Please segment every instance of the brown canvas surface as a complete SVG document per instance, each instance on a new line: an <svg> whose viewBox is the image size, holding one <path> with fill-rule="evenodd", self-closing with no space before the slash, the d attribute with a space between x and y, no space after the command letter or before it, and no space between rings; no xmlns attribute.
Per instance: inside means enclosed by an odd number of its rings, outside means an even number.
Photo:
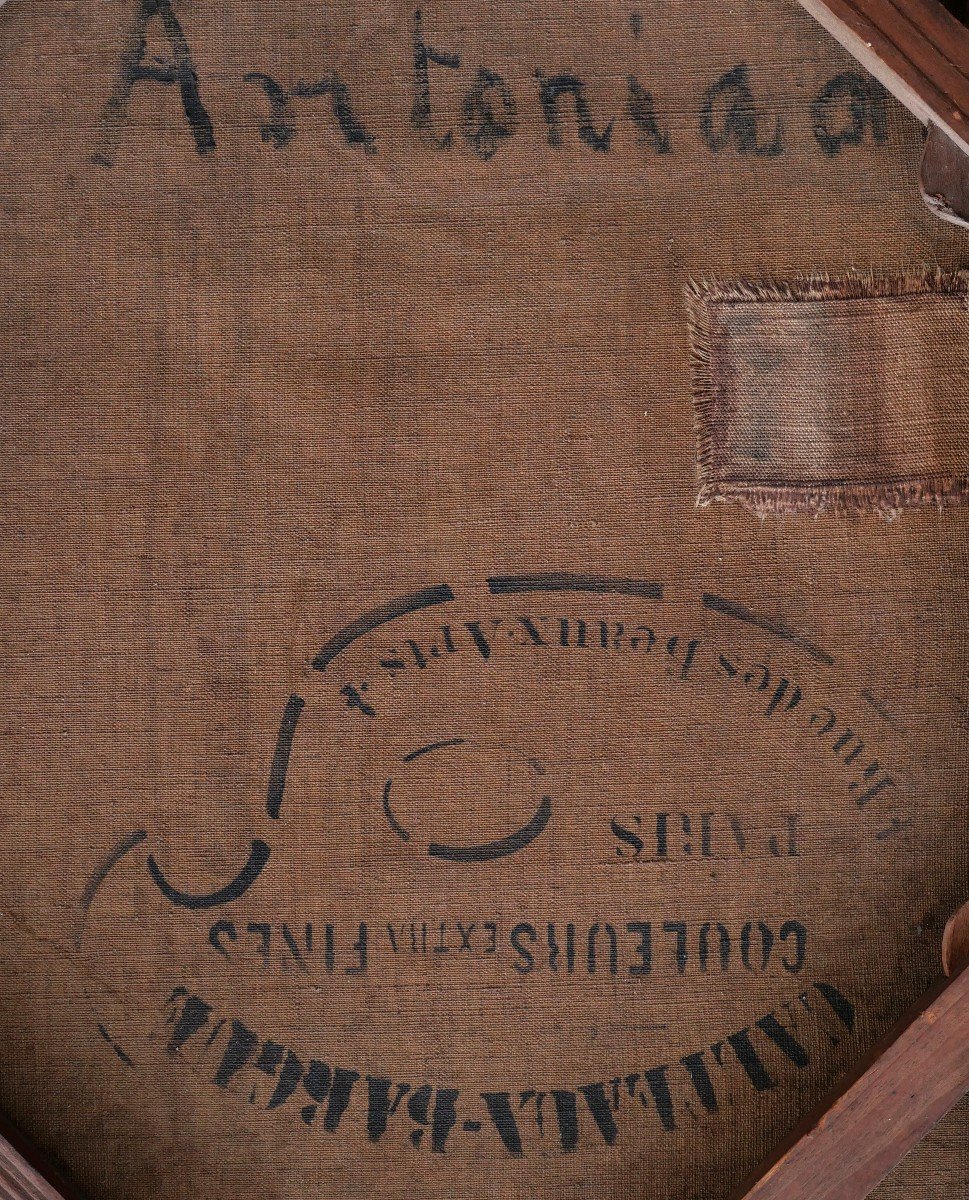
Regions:
<svg viewBox="0 0 969 1200"><path fill-rule="evenodd" d="M967 896L966 510L768 518L725 504L698 510L686 282L966 267L966 236L933 218L917 198L921 130L792 1L758 0L715 10L685 3L324 4L10 2L0 12L0 283L3 289L3 798L0 804L0 1106L94 1197L720 1198L937 976L943 921ZM879 1194L946 1198L966 1189L967 1123L963 1105Z"/></svg>

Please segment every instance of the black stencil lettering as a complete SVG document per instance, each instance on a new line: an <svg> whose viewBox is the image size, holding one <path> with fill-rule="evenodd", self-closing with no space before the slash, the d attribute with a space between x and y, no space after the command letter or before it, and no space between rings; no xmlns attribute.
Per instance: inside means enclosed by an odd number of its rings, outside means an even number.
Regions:
<svg viewBox="0 0 969 1200"><path fill-rule="evenodd" d="M610 822L610 829L614 836L626 845L632 847L632 854L628 854L621 846L616 846L617 857L626 857L639 858L644 848L644 842L638 835L614 818ZM631 819L637 826L641 826L641 817L635 814Z"/></svg>
<svg viewBox="0 0 969 1200"><path fill-rule="evenodd" d="M259 1071L274 1080L276 1075L286 1056L286 1047L270 1040L263 1043L258 1056L254 1064L254 1069ZM250 1093L249 1104L256 1104L259 1094L258 1088L254 1085Z"/></svg>
<svg viewBox="0 0 969 1200"><path fill-rule="evenodd" d="M613 1114L613 1105L607 1097L604 1083L595 1083L579 1087L579 1092L584 1098L595 1123L605 1143L610 1146L614 1144L618 1136L618 1129ZM618 1090L615 1088L615 1099L618 1099Z"/></svg>
<svg viewBox="0 0 969 1200"><path fill-rule="evenodd" d="M525 616L518 618L518 622L526 632L528 636L530 644L543 647L547 645L533 618Z"/></svg>
<svg viewBox="0 0 969 1200"><path fill-rule="evenodd" d="M521 1135L512 1109L509 1092L481 1093L481 1097L484 1101L489 1115L506 1150L516 1157L522 1155L522 1146Z"/></svg>
<svg viewBox="0 0 969 1200"><path fill-rule="evenodd" d="M718 1111L718 1104L714 1088L704 1060L704 1052L700 1051L683 1057L680 1061L690 1076L691 1082L704 1109L709 1112L714 1113Z"/></svg>
<svg viewBox="0 0 969 1200"><path fill-rule="evenodd" d="M629 974L633 976L640 976L647 975L651 972L652 960L652 927L650 923L630 922L626 924L626 932L639 934L639 940L635 947L635 952L640 961L629 966Z"/></svg>
<svg viewBox="0 0 969 1200"><path fill-rule="evenodd" d="M196 996L188 995L183 987L174 990L169 1000L169 1005L182 1004L170 1020L173 1026L166 1048L166 1054L176 1055L190 1038L207 1024L212 1013L212 1008Z"/></svg>
<svg viewBox="0 0 969 1200"><path fill-rule="evenodd" d="M685 973L687 962L687 928L685 922L673 921L663 922L663 931L667 933L674 933L676 937L676 949L675 954L678 974Z"/></svg>
<svg viewBox="0 0 969 1200"><path fill-rule="evenodd" d="M668 813L658 813L656 817L656 835L657 857L665 860L668 856Z"/></svg>
<svg viewBox="0 0 969 1200"><path fill-rule="evenodd" d="M316 1116L319 1104L326 1100L329 1093L333 1079L332 1071L328 1065L317 1060L311 1060L305 1075L302 1081L304 1089L314 1102L303 1106L300 1113L302 1121L307 1125L311 1125Z"/></svg>
<svg viewBox="0 0 969 1200"><path fill-rule="evenodd" d="M782 677L777 684L766 710L766 715L771 716L783 702L782 712L790 712L800 704L802 697L801 689L795 685L788 696L788 692L792 685L788 679Z"/></svg>
<svg viewBox="0 0 969 1200"><path fill-rule="evenodd" d="M267 1105L267 1112L277 1108L290 1098L295 1091L303 1076L303 1064L292 1051L288 1051L277 1081L276 1087Z"/></svg>
<svg viewBox="0 0 969 1200"><path fill-rule="evenodd" d="M548 952L548 965L550 970L554 972L558 971L558 962L560 954L560 948L556 934L556 927L554 923L548 923L546 932L547 934Z"/></svg>
<svg viewBox="0 0 969 1200"><path fill-rule="evenodd" d="M849 784L849 791L855 794L855 803L862 808L886 788L895 786L895 782L891 775L883 773L879 779L875 779L881 769L879 763L875 759L862 773L863 782L853 781ZM859 793L859 788L865 789Z"/></svg>
<svg viewBox="0 0 969 1200"><path fill-rule="evenodd" d="M588 936L588 948L587 961L589 974L595 974L597 967L597 942L601 929L608 941L609 951L608 969L610 974L618 974L618 953L617 936L615 928L609 922L601 925L597 923L590 928Z"/></svg>
<svg viewBox="0 0 969 1200"><path fill-rule="evenodd" d="M222 941L222 934L231 942L237 942L238 935L234 923L229 920L219 920L214 923L209 932L209 943L224 957L229 958L229 953Z"/></svg>
<svg viewBox="0 0 969 1200"><path fill-rule="evenodd" d="M521 961L516 961L513 965L514 969L522 974L529 974L534 968L534 955L522 942L522 937L526 935L533 946L537 938L537 934L534 926L528 923L520 923L513 928L510 935L511 944L521 957Z"/></svg>
<svg viewBox="0 0 969 1200"><path fill-rule="evenodd" d="M368 690L368 683L361 683L359 688L348 683L340 688L340 693L345 699L346 708L352 711L358 711L368 718L373 718L377 715L375 708L363 698L363 693ZM380 666L387 667L387 662L383 661ZM404 664L400 662L400 667L403 668ZM392 677L395 672L391 671Z"/></svg>
<svg viewBox="0 0 969 1200"><path fill-rule="evenodd" d="M717 935L719 951L718 951L720 970L725 972L728 968L731 949L731 941L729 933L723 924L719 923L713 925L706 923L700 928L698 940L698 954L700 970L705 973L708 969L711 931L715 930Z"/></svg>
<svg viewBox="0 0 969 1200"><path fill-rule="evenodd" d="M578 1124L577 1097L574 1092L565 1090L553 1090L551 1094L553 1099L559 1131L560 1143L563 1150L568 1153L574 1150L578 1142Z"/></svg>
<svg viewBox="0 0 969 1200"><path fill-rule="evenodd" d="M271 925L267 923L247 923L246 932L257 936L258 942L257 950L262 960L263 969L268 968L270 955L270 943L272 931Z"/></svg>
<svg viewBox="0 0 969 1200"><path fill-rule="evenodd" d="M431 1122L431 1148L433 1153L444 1153L447 1139L457 1120L456 1102L460 1092L456 1089L442 1089L436 1090Z"/></svg>
<svg viewBox="0 0 969 1200"><path fill-rule="evenodd" d="M687 678L699 645L699 639L693 639L684 645L682 662L678 667L680 678L685 680ZM666 651L675 665L677 661L677 652L682 640L674 635L667 640Z"/></svg>
<svg viewBox="0 0 969 1200"><path fill-rule="evenodd" d="M746 922L741 930L740 941L742 964L747 971L765 971L767 967L774 944L774 933L763 921L758 921L755 926L753 922ZM751 959L751 952L755 929L760 945L759 962Z"/></svg>
<svg viewBox="0 0 969 1200"><path fill-rule="evenodd" d="M350 976L354 975L365 974L367 970L368 956L368 925L362 921L358 926L358 936L351 947L357 952L358 960L357 965L346 968L346 974Z"/></svg>
<svg viewBox="0 0 969 1200"><path fill-rule="evenodd" d="M853 1031L855 1022L855 1012L854 1007L840 991L832 985L820 982L815 984L816 989L826 1001L840 1021L847 1027L849 1031Z"/></svg>
<svg viewBox="0 0 969 1200"><path fill-rule="evenodd" d="M837 723L837 716L831 708L823 705L819 710L811 714L809 720L809 724L819 738L832 731Z"/></svg>
<svg viewBox="0 0 969 1200"><path fill-rule="evenodd" d="M651 1101L655 1106L663 1128L667 1131L674 1131L676 1127L674 1116L673 1105L667 1074L668 1069L665 1065L646 1071L643 1077L649 1090ZM649 1107L646 1096L640 1092L640 1100L644 1107Z"/></svg>
<svg viewBox="0 0 969 1200"><path fill-rule="evenodd" d="M855 733L852 729L847 728L832 745L832 752L836 755L841 757L846 764L851 765L864 752L865 744Z"/></svg>
<svg viewBox="0 0 969 1200"><path fill-rule="evenodd" d="M746 835L740 822L736 817L730 814L727 818L733 836L739 851L743 854L746 850L747 842Z"/></svg>
<svg viewBox="0 0 969 1200"><path fill-rule="evenodd" d="M792 973L797 973L803 968L806 954L807 936L807 930L803 924L794 920L789 920L782 925L779 934L780 941L785 942L790 938L794 939L795 948L791 959L786 954L781 961L785 970Z"/></svg>
<svg viewBox="0 0 969 1200"><path fill-rule="evenodd" d="M332 1083L323 1124L324 1130L329 1133L336 1132L342 1117L348 1107L353 1087L360 1077L358 1072L337 1067L333 1072ZM308 1083L304 1085L309 1090ZM311 1063L311 1072L314 1064ZM307 1081L310 1077L308 1072Z"/></svg>
<svg viewBox="0 0 969 1200"><path fill-rule="evenodd" d="M410 1140L415 1147L419 1147L423 1140L428 1124L431 1130L431 1152L444 1153L447 1139L457 1120L456 1103L459 1093L456 1089L440 1089L436 1091L428 1084L414 1090L407 1102L407 1110L410 1117L417 1127L410 1133Z"/></svg>
<svg viewBox="0 0 969 1200"><path fill-rule="evenodd" d="M475 621L466 623L466 628L471 635L476 648L484 660L488 660L491 655L491 647L484 633L480 622Z"/></svg>
<svg viewBox="0 0 969 1200"><path fill-rule="evenodd" d="M288 926L284 921L280 930L284 941L293 959L300 970L309 971L304 955L304 951L299 945L295 936ZM312 932L312 923L306 923L304 936L305 952L306 956L312 952L313 937Z"/></svg>
<svg viewBox="0 0 969 1200"><path fill-rule="evenodd" d="M758 1027L781 1051L792 1062L798 1067L803 1069L808 1065L809 1059L806 1050L778 1020L774 1014L770 1013L756 1021Z"/></svg>
<svg viewBox="0 0 969 1200"><path fill-rule="evenodd" d="M367 1131L369 1140L377 1142L386 1130L389 1117L395 1114L401 1102L410 1089L410 1085L405 1083L396 1085L396 1093L392 1101L389 1094L393 1085L390 1079L367 1076L368 1094Z"/></svg>
<svg viewBox="0 0 969 1200"><path fill-rule="evenodd" d="M235 1019L232 1023L232 1031L222 1059L215 1073L214 1083L221 1088L226 1088L230 1080L250 1059L259 1042L258 1036Z"/></svg>
<svg viewBox="0 0 969 1200"><path fill-rule="evenodd" d="M727 1041L735 1051L737 1058L754 1087L758 1091L768 1091L776 1086L775 1081L771 1078L754 1048L747 1030L745 1029L728 1036Z"/></svg>
<svg viewBox="0 0 969 1200"><path fill-rule="evenodd" d="M430 1116L430 1107L433 1091L431 1085L423 1085L413 1091L407 1102L407 1111L412 1121L418 1126L410 1134L410 1140L415 1147L419 1147L423 1139Z"/></svg>

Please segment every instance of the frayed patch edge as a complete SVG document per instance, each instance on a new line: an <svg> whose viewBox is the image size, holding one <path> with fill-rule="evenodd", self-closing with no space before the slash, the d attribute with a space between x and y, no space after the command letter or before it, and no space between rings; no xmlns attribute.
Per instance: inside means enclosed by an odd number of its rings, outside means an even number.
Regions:
<svg viewBox="0 0 969 1200"><path fill-rule="evenodd" d="M890 520L906 509L917 507L935 507L940 510L965 503L969 497L969 474L953 477L892 482L848 482L835 484L774 486L723 481L702 483L697 500L698 508L719 502L732 502L761 517L772 515L808 515L818 517L826 514L858 516L870 513Z"/></svg>
<svg viewBox="0 0 969 1200"><path fill-rule="evenodd" d="M894 273L874 270L851 272L836 277L824 272L801 274L785 279L772 276L726 279L714 276L688 280L685 289L689 308L694 312L697 305L784 302L794 303L833 300L904 298L915 295L969 296L969 269L949 271L935 266L923 266Z"/></svg>
<svg viewBox="0 0 969 1200"><path fill-rule="evenodd" d="M924 295L964 297L969 306L969 270L950 271L927 266L894 273L871 270L835 276L820 271L784 279L768 276L727 280L716 277L688 280L684 290L688 317L694 429L698 483L697 508L706 507L716 502L734 503L763 518L772 515L876 515L890 520L906 509L933 506L940 510L969 501L969 473L898 480L869 479L818 484L808 482L773 485L724 479L718 457L716 416L721 405L712 366L714 311L718 305L815 302L827 300L888 299Z"/></svg>

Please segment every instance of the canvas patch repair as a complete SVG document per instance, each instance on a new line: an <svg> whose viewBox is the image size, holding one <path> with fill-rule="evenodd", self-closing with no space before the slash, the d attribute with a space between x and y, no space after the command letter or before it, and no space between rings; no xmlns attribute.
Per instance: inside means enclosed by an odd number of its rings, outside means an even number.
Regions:
<svg viewBox="0 0 969 1200"><path fill-rule="evenodd" d="M697 503L732 500L758 513L875 511L888 516L907 506L961 504L969 494L969 272L924 271L893 276L804 277L791 281L695 282L687 288L692 340L693 381L700 489Z"/></svg>

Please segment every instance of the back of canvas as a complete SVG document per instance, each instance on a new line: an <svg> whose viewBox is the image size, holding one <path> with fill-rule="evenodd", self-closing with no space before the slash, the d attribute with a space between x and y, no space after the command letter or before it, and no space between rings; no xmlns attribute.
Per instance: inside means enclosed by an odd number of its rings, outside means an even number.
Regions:
<svg viewBox="0 0 969 1200"><path fill-rule="evenodd" d="M691 280L896 278L965 266L965 235L935 220L916 197L920 128L791 1L745 0L726 11L681 2L359 3L13 0L0 12L4 622L0 1105L94 1197L550 1198L722 1197L934 978L943 921L967 894L966 512L958 505L755 514L732 502L700 508L687 286ZM757 357L758 404L743 454L759 462L794 419L779 360ZM964 1109L915 1175L928 1197L968 1187ZM857 435L823 409L814 426L840 452ZM965 345L958 303L938 335L954 354ZM800 369L821 396L831 367L818 355ZM918 1195L909 1176L883 1195Z"/></svg>

